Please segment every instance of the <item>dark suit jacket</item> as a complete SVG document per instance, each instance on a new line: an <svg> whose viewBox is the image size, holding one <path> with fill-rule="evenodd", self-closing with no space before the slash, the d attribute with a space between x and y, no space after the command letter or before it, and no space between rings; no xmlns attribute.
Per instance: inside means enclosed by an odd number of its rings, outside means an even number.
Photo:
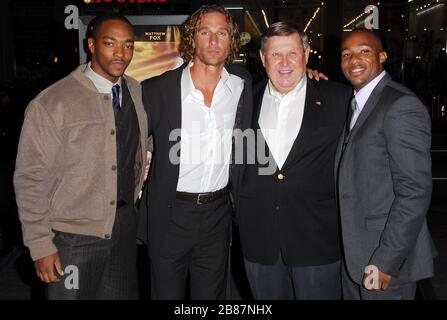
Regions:
<svg viewBox="0 0 447 320"><path fill-rule="evenodd" d="M268 167L257 159L255 164L247 164L242 179L237 215L243 252L246 259L252 262L269 265L276 262L281 251L286 264L293 266L314 266L332 263L340 259L338 214L336 209L333 166L338 139L343 129L352 92L351 88L329 81L320 81L308 80L304 112L301 129L281 170L280 171L271 156L270 160L274 165L273 174L260 175L258 169ZM258 122L263 96L268 81L264 81L255 91L253 129L260 129ZM264 148L269 153L265 140L259 131L256 148L249 148L249 154L256 153ZM279 174L283 175L285 179L278 179Z"/></svg>
<svg viewBox="0 0 447 320"><path fill-rule="evenodd" d="M432 258L435 252L425 219L431 197L432 182L431 177L431 160L430 155L431 139L430 118L425 107L413 93L403 86L393 81L387 74L374 89L349 135L342 137L337 151L336 166L338 177L338 190L344 250L347 268L352 279L360 284L366 266L370 264L376 265L380 270L404 281L413 281L434 275Z"/></svg>
<svg viewBox="0 0 447 320"><path fill-rule="evenodd" d="M154 149L150 171L148 179L146 203L141 206L140 213L147 208L148 214L148 236L144 234L146 230L139 229L139 238L148 242L150 256L157 255L163 243L164 237L175 198L179 174L179 164L170 162L170 152L180 152L180 134L174 135L174 139L170 139L171 132L176 129L181 129L181 79L183 70L188 64L184 65L174 70L166 72L161 75L144 81L142 85L143 89L143 102L150 121L149 134L153 136ZM244 80L244 89L240 97L235 127L244 130L250 126L252 115L252 96L251 77L247 71L240 67L228 65L225 69L231 74L237 75ZM237 192L237 188L241 165L230 165L230 191L234 197Z"/></svg>

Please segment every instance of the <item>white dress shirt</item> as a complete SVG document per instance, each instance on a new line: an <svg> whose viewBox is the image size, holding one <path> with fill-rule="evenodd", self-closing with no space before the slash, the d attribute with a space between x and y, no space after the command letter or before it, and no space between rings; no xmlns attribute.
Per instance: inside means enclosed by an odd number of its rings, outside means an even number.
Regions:
<svg viewBox="0 0 447 320"><path fill-rule="evenodd" d="M114 83L105 78L94 71L91 67L91 62L89 62L84 72L84 73L93 83L97 89L99 93L106 94L110 94L111 98L111 102L113 98L112 87L117 84L120 86L120 92L119 96L120 100L120 104L122 107L122 80L121 76L116 83Z"/></svg>
<svg viewBox="0 0 447 320"><path fill-rule="evenodd" d="M195 193L214 192L227 186L229 178L229 166L232 148L232 137L238 102L243 89L243 79L229 73L224 68L214 93L210 107L206 106L202 92L195 87L190 74L191 63L183 70L181 82L182 112L180 154L180 169L177 191Z"/></svg>
<svg viewBox="0 0 447 320"><path fill-rule="evenodd" d="M365 86L357 92L355 90L354 95L354 97L357 103L352 116L350 124L350 130L352 130L357 120L367 101L372 92L380 81L385 75L386 71L384 70L370 82Z"/></svg>
<svg viewBox="0 0 447 320"><path fill-rule="evenodd" d="M301 127L304 112L307 84L306 76L304 76L294 89L284 95L274 91L273 87L270 81L267 86L264 93L260 114L258 122L262 133L265 139L269 149L279 169L283 166L297 137Z"/></svg>

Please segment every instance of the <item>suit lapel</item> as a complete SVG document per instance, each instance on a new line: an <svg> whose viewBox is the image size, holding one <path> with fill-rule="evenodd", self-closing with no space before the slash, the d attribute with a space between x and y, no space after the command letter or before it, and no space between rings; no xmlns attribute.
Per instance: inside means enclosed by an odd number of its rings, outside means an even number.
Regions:
<svg viewBox="0 0 447 320"><path fill-rule="evenodd" d="M244 130L251 128L253 112L253 94L252 87L251 78L247 78L247 72L240 68L230 64L231 65L225 65L225 68L229 74L237 76L243 80L243 90L241 93L238 103L237 112L235 122L235 128L239 129Z"/></svg>
<svg viewBox="0 0 447 320"><path fill-rule="evenodd" d="M383 90L387 84L391 81L391 77L387 74L386 74L377 85L372 92L360 114L354 126L351 131L347 134L347 126L344 126L343 134L341 135L339 143L336 151L335 162L335 168L334 172L336 181L337 181L338 177L339 166L346 148L347 148L350 143L352 139L363 125L379 101ZM349 121L349 116L347 121Z"/></svg>
<svg viewBox="0 0 447 320"><path fill-rule="evenodd" d="M174 72L172 81L172 85L169 90L164 90L165 94L165 101L167 101L166 105L169 109L169 115L168 120L170 127L171 131L177 129L181 129L182 102L181 97L181 82L183 70L187 67L188 63L184 63L181 67L177 68Z"/></svg>
<svg viewBox="0 0 447 320"><path fill-rule="evenodd" d="M319 121L319 114L324 106L323 107L323 102L314 84L309 80L307 80L307 84L306 95L303 118L300 130L296 138L288 156L282 168L285 169L292 164L294 160L304 153L302 152L308 144L313 142L309 138L313 131L318 128Z"/></svg>
<svg viewBox="0 0 447 320"><path fill-rule="evenodd" d="M267 84L267 80L263 80L254 90L254 99L253 101L254 105L253 116L253 120L252 125L253 123L253 129L256 130L260 128L258 123L261 109L262 105L262 102L264 94Z"/></svg>
<svg viewBox="0 0 447 320"><path fill-rule="evenodd" d="M259 152L258 150L259 146L264 146L264 154L269 158L267 163L274 163L277 171L278 166L272 154L269 149L269 147L261 130L259 123L259 119L262 106L263 98L265 90L267 86L268 80L266 79L260 83L255 91L254 96L253 127L254 131L256 135L256 158Z"/></svg>
<svg viewBox="0 0 447 320"><path fill-rule="evenodd" d="M123 105L122 107L126 108L132 101L133 103L126 81L123 76L122 81L122 101Z"/></svg>
<svg viewBox="0 0 447 320"><path fill-rule="evenodd" d="M381 96L381 94L386 85L391 81L391 77L386 73L385 75L380 81L374 89L368 99L357 120L354 126L350 132L347 138L349 143L352 137L356 135L359 130L365 122L377 104Z"/></svg>
<svg viewBox="0 0 447 320"><path fill-rule="evenodd" d="M342 134L340 135L335 155L334 169L335 181L337 181L339 163L343 154L345 148L348 141L349 135L349 125L350 121L353 111L351 108L349 108L347 114L343 128ZM351 99L354 97L353 95Z"/></svg>
<svg viewBox="0 0 447 320"><path fill-rule="evenodd" d="M345 140L347 141L345 137L347 129L345 125L344 128L339 140L339 142L336 150L334 166L334 176L335 180L333 181L337 181L338 179L338 170L340 161L343 154L344 149L343 149L345 146ZM350 119L349 116L348 119Z"/></svg>

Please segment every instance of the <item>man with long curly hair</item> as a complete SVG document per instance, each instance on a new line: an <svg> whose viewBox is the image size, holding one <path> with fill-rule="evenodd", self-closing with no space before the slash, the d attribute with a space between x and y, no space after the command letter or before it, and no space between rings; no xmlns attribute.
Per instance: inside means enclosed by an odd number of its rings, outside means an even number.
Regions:
<svg viewBox="0 0 447 320"><path fill-rule="evenodd" d="M238 28L228 11L219 5L203 6L190 16L183 26L182 33L181 55L185 62L181 67L145 81L143 85L143 100L146 111L150 114L149 129L154 138L154 150L149 180L147 201L149 233L148 244L151 268L151 299L221 299L225 298L229 247L231 236L232 207L231 198L235 199L240 166L230 165L233 147L233 129L245 130L251 125L251 77L245 70L229 65L236 56L240 47L240 40Z"/></svg>

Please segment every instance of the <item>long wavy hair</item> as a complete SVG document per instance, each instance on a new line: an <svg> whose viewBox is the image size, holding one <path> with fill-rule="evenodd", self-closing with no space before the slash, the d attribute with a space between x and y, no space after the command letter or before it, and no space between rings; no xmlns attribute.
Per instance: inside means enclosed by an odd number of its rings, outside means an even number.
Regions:
<svg viewBox="0 0 447 320"><path fill-rule="evenodd" d="M218 12L225 16L230 28L230 52L225 62L230 63L236 58L241 46L239 28L228 11L223 6L214 4L215 5L203 5L188 18L181 28L181 42L179 48L180 55L184 60L188 62L192 60L195 52L194 39L195 34L203 16L208 13Z"/></svg>

